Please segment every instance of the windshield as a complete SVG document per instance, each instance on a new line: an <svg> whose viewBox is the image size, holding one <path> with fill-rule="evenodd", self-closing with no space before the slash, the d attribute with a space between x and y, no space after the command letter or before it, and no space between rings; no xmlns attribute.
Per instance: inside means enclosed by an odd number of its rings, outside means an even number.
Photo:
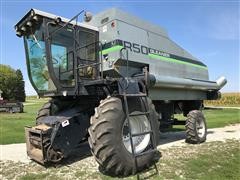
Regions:
<svg viewBox="0 0 240 180"><path fill-rule="evenodd" d="M42 27L41 27L35 31L35 33L30 35L26 37L24 37L27 54L27 60L29 75L34 87L39 91L51 91L56 90L56 88L53 83L49 75L49 74L46 61L46 52L44 39L44 35Z"/></svg>
<svg viewBox="0 0 240 180"><path fill-rule="evenodd" d="M74 73L73 68L74 70L74 58L73 54L74 46L74 31L72 28L68 27L59 28L59 26L54 25L50 25L49 27L49 31L51 35L51 62L53 65L54 72L56 77L59 81L62 87L63 86L64 87L75 86L75 82ZM51 32L55 32L53 33L51 34Z"/></svg>
<svg viewBox="0 0 240 180"><path fill-rule="evenodd" d="M32 84L38 93L53 92L51 91L59 92L67 87L69 91L73 91L79 81L85 78L94 79L97 73L95 66L90 65L96 63L98 58L97 53L96 41L98 37L96 33L89 30L74 26L73 25L55 24L51 21L46 19L42 24L35 26L31 29L34 33L29 32L29 35L24 36L25 45L27 57L28 73Z"/></svg>

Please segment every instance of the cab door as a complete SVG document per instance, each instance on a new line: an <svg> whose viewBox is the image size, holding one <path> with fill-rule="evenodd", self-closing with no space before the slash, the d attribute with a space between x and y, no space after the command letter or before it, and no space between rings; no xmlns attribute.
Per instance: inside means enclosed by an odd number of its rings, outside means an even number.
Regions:
<svg viewBox="0 0 240 180"><path fill-rule="evenodd" d="M81 27L80 27L77 32L78 39L78 43L76 43L76 53L77 63L78 75L80 79L80 80L87 79L96 79L99 75L99 64L98 51L99 47L98 40L98 32Z"/></svg>
<svg viewBox="0 0 240 180"><path fill-rule="evenodd" d="M50 53L50 57L54 72L54 74L58 81L61 87L73 87L75 86L74 65L74 30L71 26L67 26L62 28L61 27L57 27L58 28L57 32L53 33L51 37ZM52 28L56 28L56 27L52 27ZM51 24L50 27L51 28Z"/></svg>

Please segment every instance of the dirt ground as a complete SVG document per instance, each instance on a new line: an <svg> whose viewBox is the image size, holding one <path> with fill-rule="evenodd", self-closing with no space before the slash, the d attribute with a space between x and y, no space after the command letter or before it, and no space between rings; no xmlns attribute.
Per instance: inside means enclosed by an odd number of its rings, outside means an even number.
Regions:
<svg viewBox="0 0 240 180"><path fill-rule="evenodd" d="M54 179L53 177L57 174L59 175L55 177L61 177L64 179L71 179L77 177L83 177L88 179L89 174L93 175L98 172L98 165L95 161L91 154L87 143L81 145L77 151L71 157L67 159L57 168L54 167L46 168L32 161L27 157L26 152L26 148L25 144L20 144L0 145L0 166L1 164L0 173L0 179L18 179L18 177L31 173L31 172L36 173L39 171L43 173L36 179ZM225 141L231 139L240 140L240 124L235 124L237 125L228 126L221 128L208 129L207 142ZM185 143L185 133L181 131L182 132L173 132L161 133L160 143L158 146L159 151L167 152L165 151L178 147L184 147L189 145ZM85 174L80 174L83 172L89 172ZM90 179L95 178L91 176ZM167 156L168 152L164 155ZM31 176L28 178L31 179Z"/></svg>

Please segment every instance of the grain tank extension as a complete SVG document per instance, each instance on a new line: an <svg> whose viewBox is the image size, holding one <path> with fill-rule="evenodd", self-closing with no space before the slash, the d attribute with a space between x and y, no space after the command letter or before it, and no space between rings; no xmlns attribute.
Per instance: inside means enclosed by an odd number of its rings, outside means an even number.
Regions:
<svg viewBox="0 0 240 180"><path fill-rule="evenodd" d="M42 164L57 163L66 158L82 143L88 141L92 153L104 173L117 176L125 176L136 173L150 166L159 159L157 147L159 136L159 131L164 131L170 128L175 124L181 124L186 126L186 143L201 143L205 141L207 128L205 119L201 110L203 106L203 100L213 100L219 98L220 94L219 90L226 84L226 79L222 77L215 81L210 81L207 66L188 52L171 40L165 29L142 20L117 9L111 9L93 16L84 10L70 20L59 16L34 9L31 9L15 26L17 36L23 37L29 78L38 95L42 97L51 97L51 100L43 105L36 118L36 126L25 128L28 157ZM182 113L186 118L186 122L178 121L173 115ZM76 21L79 15L84 15L84 21L80 23Z"/></svg>

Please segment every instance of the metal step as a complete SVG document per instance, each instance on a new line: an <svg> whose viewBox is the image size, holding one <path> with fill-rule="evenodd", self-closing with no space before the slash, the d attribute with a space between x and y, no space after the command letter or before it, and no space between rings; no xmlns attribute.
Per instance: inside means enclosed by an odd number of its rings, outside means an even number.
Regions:
<svg viewBox="0 0 240 180"><path fill-rule="evenodd" d="M129 116L136 116L147 115L151 113L148 111L147 112L143 112L139 113L129 114Z"/></svg>
<svg viewBox="0 0 240 180"><path fill-rule="evenodd" d="M147 151L141 152L143 153L135 154L135 157L138 157L143 156L149 154L158 152L157 151L157 149L155 148L153 149L151 149Z"/></svg>
<svg viewBox="0 0 240 180"><path fill-rule="evenodd" d="M130 97L147 97L147 94L122 94L123 96Z"/></svg>
<svg viewBox="0 0 240 180"><path fill-rule="evenodd" d="M153 133L152 129L151 131L148 131L141 133L132 134L132 137L134 137L148 134L152 134Z"/></svg>

